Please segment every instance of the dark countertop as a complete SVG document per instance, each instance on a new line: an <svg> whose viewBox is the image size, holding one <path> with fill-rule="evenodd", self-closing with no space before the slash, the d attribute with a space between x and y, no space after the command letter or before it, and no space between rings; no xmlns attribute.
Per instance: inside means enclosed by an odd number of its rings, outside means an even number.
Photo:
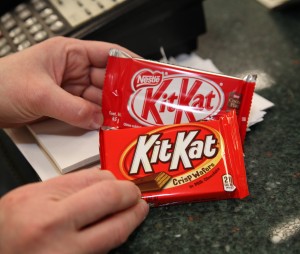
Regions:
<svg viewBox="0 0 300 254"><path fill-rule="evenodd" d="M247 134L245 145L245 158L249 187L251 196L243 200L231 200L189 204L158 208L152 208L149 216L142 225L129 239L124 245L112 253L151 253L155 254L170 253L300 253L300 89L300 5L296 5L291 8L278 11L270 11L255 1L247 0L205 0L204 5L207 24L207 34L199 36L199 47L198 52L201 57L212 59L216 66L225 74L236 75L243 73L258 73L258 88L256 92L275 103L275 107L269 110L264 121L251 128L251 132ZM283 223L291 234L281 230L286 239L276 244L271 241L272 229L279 227Z"/></svg>

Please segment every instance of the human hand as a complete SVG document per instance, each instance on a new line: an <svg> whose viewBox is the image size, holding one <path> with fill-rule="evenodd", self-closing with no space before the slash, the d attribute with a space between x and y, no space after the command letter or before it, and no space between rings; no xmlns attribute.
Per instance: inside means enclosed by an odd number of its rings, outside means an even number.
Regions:
<svg viewBox="0 0 300 254"><path fill-rule="evenodd" d="M101 106L102 88L109 49L114 48L119 48L125 51L126 50L117 45L103 42L87 41L61 37L56 37L38 44L18 53L0 59L0 67L1 71L0 78L0 127L11 127L34 121L44 116L55 118L76 126L88 129L98 129L102 122ZM135 55L133 54L127 50L128 54Z"/></svg>
<svg viewBox="0 0 300 254"><path fill-rule="evenodd" d="M108 171L94 168L70 174L49 180L45 182L32 184L18 188L5 195L0 201L0 253L73 253L105 253L123 243L134 229L142 222L148 213L149 207L140 197L140 192L136 186L129 181L119 181Z"/></svg>

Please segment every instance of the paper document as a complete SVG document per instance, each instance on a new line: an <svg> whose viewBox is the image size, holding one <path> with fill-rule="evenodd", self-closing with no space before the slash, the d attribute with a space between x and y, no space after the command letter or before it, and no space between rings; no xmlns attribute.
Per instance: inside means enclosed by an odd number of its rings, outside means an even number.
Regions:
<svg viewBox="0 0 300 254"><path fill-rule="evenodd" d="M63 174L85 166L99 161L99 141L98 143L99 136L98 131L90 131L75 127L54 119L51 119L33 124L27 126L30 131L35 138L37 142L48 155L56 166Z"/></svg>
<svg viewBox="0 0 300 254"><path fill-rule="evenodd" d="M190 53L192 54L182 54L178 56L175 58L170 58L168 61L174 64L192 68L200 69L204 71L208 71L217 73L221 73L221 72L213 63L210 59L203 59L196 54L194 53ZM259 122L263 121L263 118L266 113L266 111L265 110L274 106L274 104L256 93L254 93L249 117L248 122L248 132L250 129L250 127ZM166 61L166 59L163 60Z"/></svg>

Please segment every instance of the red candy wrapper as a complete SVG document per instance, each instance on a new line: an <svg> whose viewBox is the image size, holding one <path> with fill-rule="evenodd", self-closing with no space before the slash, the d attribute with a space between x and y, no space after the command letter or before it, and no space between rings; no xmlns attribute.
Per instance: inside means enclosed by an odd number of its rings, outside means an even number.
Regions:
<svg viewBox="0 0 300 254"><path fill-rule="evenodd" d="M143 198L152 206L159 206L171 204L235 198L244 198L249 194L243 157L243 153L235 111L231 110L217 119L191 123L137 128L130 128L111 130L100 130L100 145L101 165L102 169L110 169L118 179L133 181L141 190Z"/></svg>
<svg viewBox="0 0 300 254"><path fill-rule="evenodd" d="M230 110L235 109L237 113L237 117L242 143L245 136L250 108L255 85L255 76L249 75L243 79L186 68L152 61L138 58L133 58L118 50L112 48L108 62L103 93L103 106L104 126L111 128L124 128L148 126L159 126L182 123L195 122L205 119L211 119Z"/></svg>

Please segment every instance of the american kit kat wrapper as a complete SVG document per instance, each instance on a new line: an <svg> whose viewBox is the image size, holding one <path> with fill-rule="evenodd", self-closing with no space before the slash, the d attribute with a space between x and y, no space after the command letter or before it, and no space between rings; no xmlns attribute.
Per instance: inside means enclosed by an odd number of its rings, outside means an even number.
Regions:
<svg viewBox="0 0 300 254"><path fill-rule="evenodd" d="M237 117L242 143L245 138L251 103L255 85L256 76L250 74L243 79L234 77L166 64L139 58L132 58L121 51L116 49L112 49L108 60L103 91L103 97L102 104L104 120L104 126L111 128L127 128L149 126L162 126L166 125L201 121L207 119L212 119L233 109L237 111Z"/></svg>
<svg viewBox="0 0 300 254"><path fill-rule="evenodd" d="M141 190L143 198L152 206L158 206L182 203L245 197L249 194L244 163L242 146L235 111L232 110L214 120L210 120L190 123L147 127L107 130L101 129L100 134L100 143L101 167L112 171L118 179L133 181Z"/></svg>

